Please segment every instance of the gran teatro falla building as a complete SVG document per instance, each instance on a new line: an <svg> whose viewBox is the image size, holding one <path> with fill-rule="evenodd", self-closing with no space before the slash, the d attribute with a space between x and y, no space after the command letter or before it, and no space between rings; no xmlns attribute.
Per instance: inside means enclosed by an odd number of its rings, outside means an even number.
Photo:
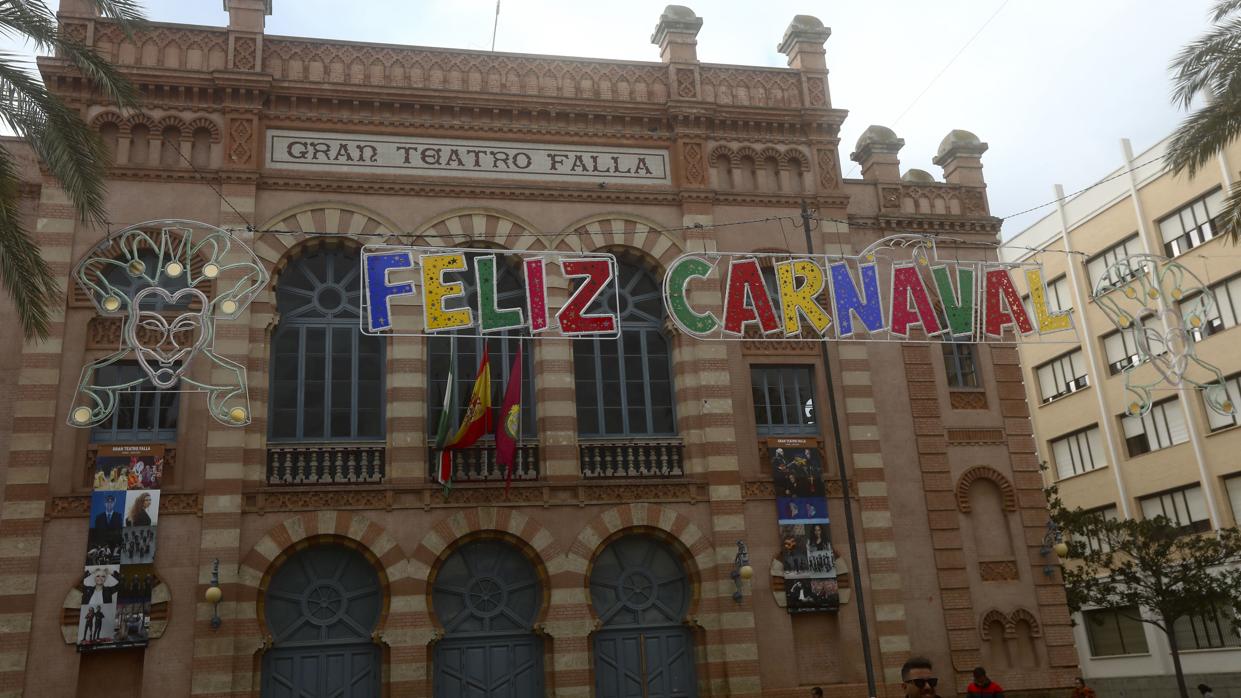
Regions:
<svg viewBox="0 0 1241 698"><path fill-rule="evenodd" d="M817 251L851 254L892 233L940 233L954 258L991 259L1001 222L989 213L981 159L987 145L965 130L948 133L935 159L944 175L900 171L898 135L873 125L850 152L837 139L847 112L830 99L824 45L831 32L815 17L796 16L779 42L785 69L699 63L694 44L704 20L680 5L653 19L658 61L627 62L345 42L264 34L272 0L226 0L228 27L153 24L130 36L77 0L61 0L60 28L115 62L143 92L142 110L125 113L104 102L61 57L38 60L45 83L81 113L115 154L107 186L113 231L144 221L182 218L226 230L253 253L259 282L240 306L220 283L187 300L173 287L150 295L157 329L200 302L229 316L213 325L212 366L196 364L166 390L145 382L138 355L112 361L131 329L106 311L115 303L76 282L77 266L108 252L108 232L78 222L63 193L18 141L5 142L25 165L24 211L65 292L48 342L24 344L16 331L0 332L0 696L804 696L817 684L831 696L867 696L859 596L879 695L899 694L899 666L914 653L934 659L944 695L959 694L977 663L1015 693L1066 688L1078 664L1057 565L1042 544L1047 519L1018 356L1011 346L913 342L827 343L841 438L835 441L818 341L697 340L669 321L659 294L670 262L687 252L804 252L800 202L814 209ZM498 408L515 360L520 334L383 337L360 332L359 260L365 244L388 243L473 250L614 254L616 338L543 337L523 342L521 433L510 489L488 438L453 454L451 490L434 482L436 432L452 365L451 411L464 413L485 341ZM106 360L110 384L135 386L85 427L75 425L82 367ZM226 365L243 370L248 404L229 425L201 390ZM827 502L819 525L786 526L786 496L798 477ZM129 289L160 260L140 244L110 281ZM500 303L524 292L509 269L493 279ZM136 447L159 456L155 477L129 469ZM119 540L121 566L147 564L136 577L107 571ZM211 279L215 270L196 257L176 272ZM857 556L851 556L843 510L851 504ZM842 154L859 163L860 179L842 178ZM753 578L734 577L742 541ZM0 300L0 323L13 329L12 310ZM110 539L114 512L126 523Z"/></svg>

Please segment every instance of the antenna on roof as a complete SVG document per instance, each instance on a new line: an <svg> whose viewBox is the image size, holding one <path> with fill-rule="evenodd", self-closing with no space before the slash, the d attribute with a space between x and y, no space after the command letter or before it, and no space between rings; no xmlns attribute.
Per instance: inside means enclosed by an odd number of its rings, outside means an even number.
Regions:
<svg viewBox="0 0 1241 698"><path fill-rule="evenodd" d="M495 48L496 34L498 27L498 20L500 12L500 0L497 0L496 7L495 15L495 19L493 25L493 33L491 45L491 51L494 52Z"/></svg>

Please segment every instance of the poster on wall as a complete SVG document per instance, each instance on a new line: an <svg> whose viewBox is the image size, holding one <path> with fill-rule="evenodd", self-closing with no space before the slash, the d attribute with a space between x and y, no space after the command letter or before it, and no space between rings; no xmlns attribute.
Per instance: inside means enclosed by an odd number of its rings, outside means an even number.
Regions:
<svg viewBox="0 0 1241 698"><path fill-rule="evenodd" d="M786 609L791 613L838 611L839 599L834 552L830 540L830 520L828 512L822 458L816 442L810 439L781 438L768 440L768 453L775 488L781 559L785 581Z"/></svg>
<svg viewBox="0 0 1241 698"><path fill-rule="evenodd" d="M160 488L164 474L164 454L162 445L101 445L95 458L87 550L81 587L82 595L77 644L79 651L146 646L150 623L151 592L156 580L153 567L159 519Z"/></svg>

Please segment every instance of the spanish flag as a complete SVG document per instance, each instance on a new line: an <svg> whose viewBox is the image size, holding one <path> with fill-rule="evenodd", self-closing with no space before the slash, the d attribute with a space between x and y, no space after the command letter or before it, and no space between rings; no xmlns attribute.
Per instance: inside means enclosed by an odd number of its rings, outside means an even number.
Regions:
<svg viewBox="0 0 1241 698"><path fill-rule="evenodd" d="M466 413L458 430L447 445L447 449L463 449L471 446L482 437L493 432L493 422L489 356L485 344L476 380L470 395Z"/></svg>

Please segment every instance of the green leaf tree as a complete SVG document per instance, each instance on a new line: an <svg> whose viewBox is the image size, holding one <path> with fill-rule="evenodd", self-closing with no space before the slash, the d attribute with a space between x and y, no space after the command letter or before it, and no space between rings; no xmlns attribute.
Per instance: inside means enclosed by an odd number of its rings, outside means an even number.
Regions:
<svg viewBox="0 0 1241 698"><path fill-rule="evenodd" d="M1063 572L1069 609L1074 612L1092 608L1138 608L1141 612L1131 619L1157 627L1167 637L1181 698L1189 698L1175 628L1178 619L1241 610L1241 532L1234 528L1202 533L1191 532L1163 516L1147 519L1106 519L1098 513L1065 508L1054 485L1046 488L1052 520L1067 539L1068 557Z"/></svg>
<svg viewBox="0 0 1241 698"><path fill-rule="evenodd" d="M1241 0L1219 0L1208 15L1212 25L1207 32L1184 47L1176 56L1171 65L1173 76L1173 101L1188 110L1196 99L1202 98L1203 105L1188 116L1174 133L1164 161L1172 172L1194 175L1214 157L1215 153L1241 135ZM1241 180L1232 186L1222 211L1215 220L1219 230L1234 242L1241 241Z"/></svg>
<svg viewBox="0 0 1241 698"><path fill-rule="evenodd" d="M104 172L111 157L99 136L91 130L75 109L50 92L26 62L12 54L0 54L0 121L29 144L49 173L59 182L81 219L90 223L107 225ZM42 256L38 245L22 224L19 209L19 172L11 152L0 146L0 282L13 300L26 339L46 339L54 306L60 301L59 282ZM90 47L60 31L56 18L42 0L0 0L0 34L24 40L38 52L52 52L71 63L108 99L123 109L136 106L136 91L122 75ZM131 0L89 0L101 15L118 21L127 33L143 20L139 5Z"/></svg>

